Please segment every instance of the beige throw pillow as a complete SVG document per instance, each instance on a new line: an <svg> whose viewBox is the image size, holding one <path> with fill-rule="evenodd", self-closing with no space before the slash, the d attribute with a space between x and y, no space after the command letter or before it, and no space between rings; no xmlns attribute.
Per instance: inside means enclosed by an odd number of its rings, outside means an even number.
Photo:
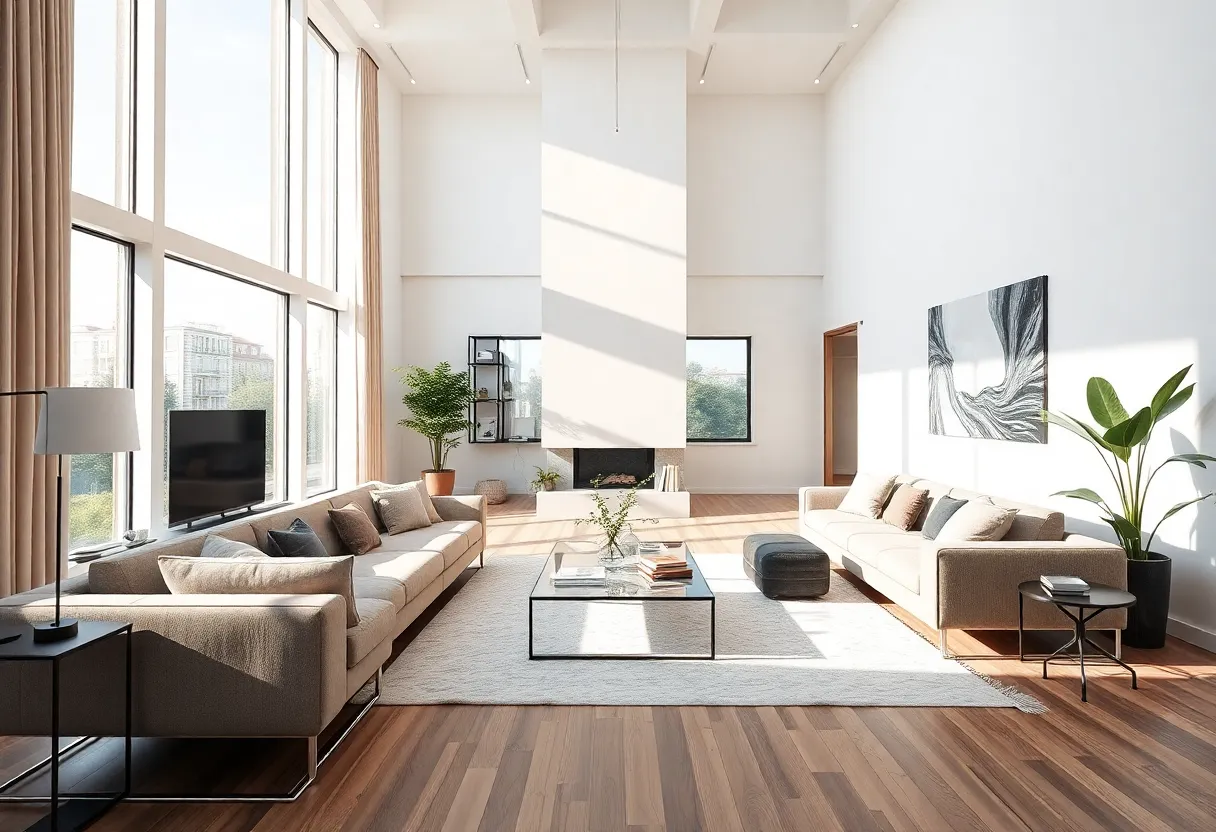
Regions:
<svg viewBox="0 0 1216 832"><path fill-rule="evenodd" d="M928 498L928 491L915 488L909 484L905 483L897 486L889 502L882 513L881 518L884 522L906 531L911 530L922 512Z"/></svg>
<svg viewBox="0 0 1216 832"><path fill-rule="evenodd" d="M243 542L228 539L215 535L206 535L199 557L220 559L243 558L250 558L269 557L256 547Z"/></svg>
<svg viewBox="0 0 1216 832"><path fill-rule="evenodd" d="M340 508L328 510L330 519L347 549L352 555L362 555L382 545L380 535L374 523L358 505L351 503Z"/></svg>
<svg viewBox="0 0 1216 832"><path fill-rule="evenodd" d="M894 475L888 477L858 473L839 507L840 511L874 519L880 518L885 504L895 481Z"/></svg>
<svg viewBox="0 0 1216 832"><path fill-rule="evenodd" d="M442 518L434 506L424 481L420 480L392 486L370 492L374 504L377 494L385 494L392 491L412 489L418 491L420 496L430 524L441 522Z"/></svg>
<svg viewBox="0 0 1216 832"><path fill-rule="evenodd" d="M347 627L355 627L359 622L353 590L353 557L299 558L234 558L225 559L172 556L160 556L157 563L171 594L283 594L287 595L332 594L342 596L346 602Z"/></svg>
<svg viewBox="0 0 1216 832"><path fill-rule="evenodd" d="M1016 510L1002 508L979 500L973 500L965 503L948 519L935 539L940 542L967 542L1000 541L1009 530L1017 513Z"/></svg>
<svg viewBox="0 0 1216 832"><path fill-rule="evenodd" d="M410 488L398 488L386 491L372 491L372 497L378 513L389 534L396 534L432 525L418 489Z"/></svg>

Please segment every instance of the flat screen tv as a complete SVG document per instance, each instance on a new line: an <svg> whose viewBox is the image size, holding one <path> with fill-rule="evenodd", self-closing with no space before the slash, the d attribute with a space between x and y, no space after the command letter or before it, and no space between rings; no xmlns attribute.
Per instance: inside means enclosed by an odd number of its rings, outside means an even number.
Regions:
<svg viewBox="0 0 1216 832"><path fill-rule="evenodd" d="M174 526L253 506L266 500L266 414L265 410L172 410L169 414L169 478L168 485L169 525Z"/></svg>

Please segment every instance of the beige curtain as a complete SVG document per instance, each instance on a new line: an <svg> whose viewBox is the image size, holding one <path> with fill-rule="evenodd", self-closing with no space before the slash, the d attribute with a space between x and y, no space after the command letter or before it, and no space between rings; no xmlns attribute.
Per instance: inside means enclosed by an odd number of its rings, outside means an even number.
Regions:
<svg viewBox="0 0 1216 832"><path fill-rule="evenodd" d="M67 384L72 62L72 0L0 0L0 390L34 389ZM55 469L57 458L32 455L38 397L0 398L0 597L48 583L54 575Z"/></svg>
<svg viewBox="0 0 1216 832"><path fill-rule="evenodd" d="M358 62L359 154L360 205L362 218L362 277L358 298L360 400L358 473L360 481L383 480L385 475L382 327L382 259L380 221L378 79L378 66L365 51L359 50Z"/></svg>

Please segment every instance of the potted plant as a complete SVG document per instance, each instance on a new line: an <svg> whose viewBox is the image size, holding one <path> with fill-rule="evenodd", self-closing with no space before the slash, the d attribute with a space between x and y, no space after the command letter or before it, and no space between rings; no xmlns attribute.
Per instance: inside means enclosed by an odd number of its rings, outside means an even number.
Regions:
<svg viewBox="0 0 1216 832"><path fill-rule="evenodd" d="M1087 403L1097 428L1065 414L1043 412L1044 421L1061 426L1089 442L1099 452L1114 484L1119 503L1113 505L1092 489L1081 488L1058 492L1055 496L1067 496L1094 504L1104 513L1102 517L1114 530L1128 557L1128 591L1137 597L1137 604L1129 610L1129 621L1124 641L1132 647L1158 648L1164 646L1170 598L1171 559L1151 549L1161 524L1184 508L1214 496L1209 492L1181 502L1166 510L1149 532L1145 509L1150 487L1160 469L1176 461L1206 469L1206 462L1216 462L1216 458L1200 453L1175 454L1146 471L1146 449L1157 425L1184 404L1193 395L1195 384L1178 389L1192 368L1188 365L1165 382L1148 405L1129 416L1112 385L1100 376L1088 380Z"/></svg>
<svg viewBox="0 0 1216 832"><path fill-rule="evenodd" d="M553 491L560 481L561 477L559 473L552 468L543 468L535 466L536 475L531 482L531 486L534 491Z"/></svg>
<svg viewBox="0 0 1216 832"><path fill-rule="evenodd" d="M594 507L588 518L575 520L576 525L588 524L599 528L603 535L601 543L601 561L619 561L629 554L622 545L623 539L630 531L629 520L629 512L637 505L638 499L637 490L654 478L652 474L628 489L620 491L621 497L614 507L610 505L610 501L603 496L600 487L605 478L601 477L592 480ZM638 522L657 523L658 519L648 518L640 518Z"/></svg>
<svg viewBox="0 0 1216 832"><path fill-rule="evenodd" d="M446 467L448 453L461 443L462 436L470 427L467 409L473 399L468 372L453 372L449 362L441 362L432 371L415 365L401 374L401 383L408 388L401 401L409 408L411 416L398 422L403 426L420 434L429 441L431 453L431 468L421 472L430 495L449 495L453 493L455 482L455 471Z"/></svg>

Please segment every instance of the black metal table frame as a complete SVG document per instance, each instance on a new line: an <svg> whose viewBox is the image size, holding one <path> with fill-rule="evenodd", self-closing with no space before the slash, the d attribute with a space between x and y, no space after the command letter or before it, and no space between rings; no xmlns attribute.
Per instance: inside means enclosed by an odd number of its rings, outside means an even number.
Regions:
<svg viewBox="0 0 1216 832"><path fill-rule="evenodd" d="M633 596L583 597L578 596L529 598L529 609L528 645L529 660L716 660L716 597L712 594L708 597ZM708 655L696 654L657 654L653 653L635 654L564 653L544 654L536 654L534 648L534 606L538 602L575 602L584 603L634 601L658 601L672 603L708 602L710 610L710 647Z"/></svg>
<svg viewBox="0 0 1216 832"><path fill-rule="evenodd" d="M1085 659L1085 645L1088 645L1111 662L1128 671L1131 675L1131 686L1133 690L1138 689L1137 676L1135 669L1090 639L1085 626L1087 622L1105 612L1130 606L1090 608L1068 604L1067 599L1052 599L1051 603L1065 615L1074 622L1074 633L1072 639L1051 654L1042 659L1044 680L1048 678L1048 664L1054 660L1074 660L1079 663L1081 678L1081 702L1087 702L1087 681ZM1024 625L1024 605L1025 597L1019 590L1019 625L1018 632L1019 660L1026 661L1023 643ZM1068 606L1077 607L1077 616L1068 610ZM1075 645L1077 649L1075 654L1065 652ZM1089 614L1085 614L1085 609L1093 609Z"/></svg>
<svg viewBox="0 0 1216 832"><path fill-rule="evenodd" d="M0 785L0 803L50 804L50 813L30 827L28 832L45 829L54 832L83 829L115 805L131 794L132 764L132 624L126 625L89 642L77 649L84 649L119 635L125 636L125 687L124 778L122 792L76 792L64 795L59 792L59 770L62 759L72 752L96 742L100 737L80 737L64 748L60 749L60 661L76 651L47 658L25 658L12 661L51 661L52 667L51 755ZM9 795L5 793L50 765L51 795ZM105 801L90 809L80 806L80 802ZM67 815L68 826L62 826L62 815Z"/></svg>

